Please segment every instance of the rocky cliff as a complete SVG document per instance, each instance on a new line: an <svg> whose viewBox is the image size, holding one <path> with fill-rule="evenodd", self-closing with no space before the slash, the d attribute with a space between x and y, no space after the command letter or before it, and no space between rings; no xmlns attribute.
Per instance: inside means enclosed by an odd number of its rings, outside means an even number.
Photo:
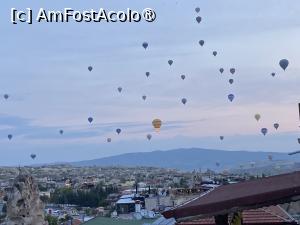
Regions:
<svg viewBox="0 0 300 225"><path fill-rule="evenodd" d="M24 175L20 174L15 180L11 189L8 193L7 206L7 217L6 221L3 225L47 225L44 219L44 206L39 196L39 191L37 186L32 177L28 175Z"/></svg>

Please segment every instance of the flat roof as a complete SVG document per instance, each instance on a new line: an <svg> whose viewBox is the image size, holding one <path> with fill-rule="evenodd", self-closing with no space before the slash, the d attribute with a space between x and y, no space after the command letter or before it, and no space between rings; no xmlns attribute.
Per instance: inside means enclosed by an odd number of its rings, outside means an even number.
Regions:
<svg viewBox="0 0 300 225"><path fill-rule="evenodd" d="M163 212L163 216L166 218L185 219L184 218L188 219L192 217L203 217L226 214L232 212L239 211L245 209L254 209L277 204L299 200L300 198L300 171L291 173L274 176L232 184L219 186L192 200L184 204L167 211Z"/></svg>

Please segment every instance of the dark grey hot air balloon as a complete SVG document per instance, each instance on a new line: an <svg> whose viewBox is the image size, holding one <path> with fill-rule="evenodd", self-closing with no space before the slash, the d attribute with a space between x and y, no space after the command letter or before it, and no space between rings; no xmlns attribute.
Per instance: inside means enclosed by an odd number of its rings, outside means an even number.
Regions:
<svg viewBox="0 0 300 225"><path fill-rule="evenodd" d="M230 94L229 93L228 98L230 101L231 103L233 101L235 97L234 94Z"/></svg>
<svg viewBox="0 0 300 225"><path fill-rule="evenodd" d="M152 135L151 134L147 134L147 139L150 141L152 137Z"/></svg>
<svg viewBox="0 0 300 225"><path fill-rule="evenodd" d="M59 132L62 136L64 132L65 131L61 130Z"/></svg>
<svg viewBox="0 0 300 225"><path fill-rule="evenodd" d="M93 118L91 117L89 117L88 120L89 123L92 123L93 122Z"/></svg>
<svg viewBox="0 0 300 225"><path fill-rule="evenodd" d="M88 69L90 72L94 69L93 68L92 66L89 66Z"/></svg>
<svg viewBox="0 0 300 225"><path fill-rule="evenodd" d="M200 23L202 19L199 15L198 17L197 15L196 20L199 24Z"/></svg>
<svg viewBox="0 0 300 225"><path fill-rule="evenodd" d="M235 68L230 68L230 73L233 75L235 72Z"/></svg>
<svg viewBox="0 0 300 225"><path fill-rule="evenodd" d="M234 80L235 79L229 79L229 83L232 84L233 84Z"/></svg>
<svg viewBox="0 0 300 225"><path fill-rule="evenodd" d="M142 45L145 50L147 49L148 45L148 43L147 42L143 42L143 44Z"/></svg>
<svg viewBox="0 0 300 225"><path fill-rule="evenodd" d="M199 13L200 12L200 8L198 7L195 8L196 13Z"/></svg>
<svg viewBox="0 0 300 225"><path fill-rule="evenodd" d="M147 72L145 73L148 78L150 76L150 72Z"/></svg>
<svg viewBox="0 0 300 225"><path fill-rule="evenodd" d="M119 135L121 133L121 129L119 127L117 130L116 128L116 133Z"/></svg>
<svg viewBox="0 0 300 225"><path fill-rule="evenodd" d="M274 126L275 129L277 130L279 127L279 123L275 123Z"/></svg>
<svg viewBox="0 0 300 225"><path fill-rule="evenodd" d="M185 105L187 103L187 99L186 98L182 98L181 102Z"/></svg>
<svg viewBox="0 0 300 225"><path fill-rule="evenodd" d="M281 59L279 62L280 67L285 71L289 64L289 61L286 59Z"/></svg>
<svg viewBox="0 0 300 225"><path fill-rule="evenodd" d="M213 56L215 56L217 55L217 51L213 51L212 55L213 53Z"/></svg>
<svg viewBox="0 0 300 225"><path fill-rule="evenodd" d="M146 100L147 96L145 95L143 95L142 98L144 100Z"/></svg>
<svg viewBox="0 0 300 225"><path fill-rule="evenodd" d="M224 70L223 68L220 68L219 71L221 74L225 71Z"/></svg>
<svg viewBox="0 0 300 225"><path fill-rule="evenodd" d="M181 75L181 79L183 80L187 77L185 75Z"/></svg>
<svg viewBox="0 0 300 225"><path fill-rule="evenodd" d="M117 89L120 94L122 91L122 87L118 87Z"/></svg>
<svg viewBox="0 0 300 225"><path fill-rule="evenodd" d="M221 136L219 137L221 141L222 140L224 139L224 136Z"/></svg>
<svg viewBox="0 0 300 225"><path fill-rule="evenodd" d="M34 160L36 158L36 154L31 154L30 157Z"/></svg>
<svg viewBox="0 0 300 225"><path fill-rule="evenodd" d="M171 66L173 64L173 60L168 60L168 64Z"/></svg>
<svg viewBox="0 0 300 225"><path fill-rule="evenodd" d="M107 142L109 143L113 140L111 138L107 138Z"/></svg>
<svg viewBox="0 0 300 225"><path fill-rule="evenodd" d="M271 76L273 76L274 78L275 74L274 71L273 73L272 71Z"/></svg>
<svg viewBox="0 0 300 225"><path fill-rule="evenodd" d="M4 100L5 98L6 100L10 97L9 96L8 94L4 94L3 98L4 96Z"/></svg>
<svg viewBox="0 0 300 225"><path fill-rule="evenodd" d="M268 130L267 128L263 128L262 127L261 132L264 136L267 134Z"/></svg>
<svg viewBox="0 0 300 225"><path fill-rule="evenodd" d="M10 141L13 137L13 135L12 134L8 134L8 136L7 136Z"/></svg>
<svg viewBox="0 0 300 225"><path fill-rule="evenodd" d="M203 46L205 42L204 40L200 40L199 42L200 46Z"/></svg>

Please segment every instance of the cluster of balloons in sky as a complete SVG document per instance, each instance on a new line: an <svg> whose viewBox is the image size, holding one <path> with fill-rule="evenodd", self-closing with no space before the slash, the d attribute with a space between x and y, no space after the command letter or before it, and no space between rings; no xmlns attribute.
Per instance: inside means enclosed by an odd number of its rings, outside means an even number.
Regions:
<svg viewBox="0 0 300 225"><path fill-rule="evenodd" d="M155 130L155 131L159 132L162 125L162 120L157 118L152 120L152 125ZM281 59L279 62L279 66L285 71L289 65L289 61L286 59ZM199 16L200 10L199 6L194 9L197 15L196 17L196 21L199 25L200 24L202 20L202 16ZM235 98L234 94L230 93L227 97L230 102L233 102ZM142 46L146 51L149 47L149 46L148 42L143 42ZM268 129L266 128L261 128L261 132L264 136L268 133ZM236 69L232 67L233 68L229 68L229 71L232 76L236 73ZM186 105L188 101L186 98L182 98L180 102L184 105ZM175 62L171 59L170 58L167 62L169 66L172 66ZM205 40L199 40L199 44L202 48L205 44ZM255 118L258 122L261 118L261 114L255 114ZM93 117L88 117L87 121L91 124L93 123L94 119ZM91 65L87 68L89 72L93 72L94 67ZM121 127L115 130L118 135L120 135L122 131ZM212 55L215 57L219 54L216 50L212 51ZM187 76L183 74L179 76L182 80L186 80ZM234 79L231 77L228 81L231 86L234 82ZM120 85L120 87L117 87L117 91L121 94L123 89ZM8 94L4 94L3 96L5 100L8 100L10 96ZM149 141L151 140L152 136L151 134L147 134L146 137ZM223 74L225 70L222 67L218 69L220 73ZM149 71L144 73L148 79L151 75ZM279 127L279 123L274 123L274 128L277 130ZM109 143L112 142L112 138L109 137L105 140ZM14 135L10 134L7 136L9 140L12 140L13 136ZM61 135L65 134L63 129L59 130L59 134ZM36 157L36 154L32 154L29 156L33 159L37 158ZM146 95L142 95L142 100L146 101L147 97ZM220 140L224 140L224 136L219 136ZM272 72L271 74L274 78L275 74L276 73ZM218 167L220 164L218 161L216 164ZM269 158L271 161L270 157Z"/></svg>

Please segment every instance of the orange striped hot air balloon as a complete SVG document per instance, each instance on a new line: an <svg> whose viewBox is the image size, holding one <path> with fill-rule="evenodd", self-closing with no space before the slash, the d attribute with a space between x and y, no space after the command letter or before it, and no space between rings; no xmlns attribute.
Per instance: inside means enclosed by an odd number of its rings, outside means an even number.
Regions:
<svg viewBox="0 0 300 225"><path fill-rule="evenodd" d="M154 119L152 122L152 124L156 131L159 132L162 124L162 121L159 119Z"/></svg>

